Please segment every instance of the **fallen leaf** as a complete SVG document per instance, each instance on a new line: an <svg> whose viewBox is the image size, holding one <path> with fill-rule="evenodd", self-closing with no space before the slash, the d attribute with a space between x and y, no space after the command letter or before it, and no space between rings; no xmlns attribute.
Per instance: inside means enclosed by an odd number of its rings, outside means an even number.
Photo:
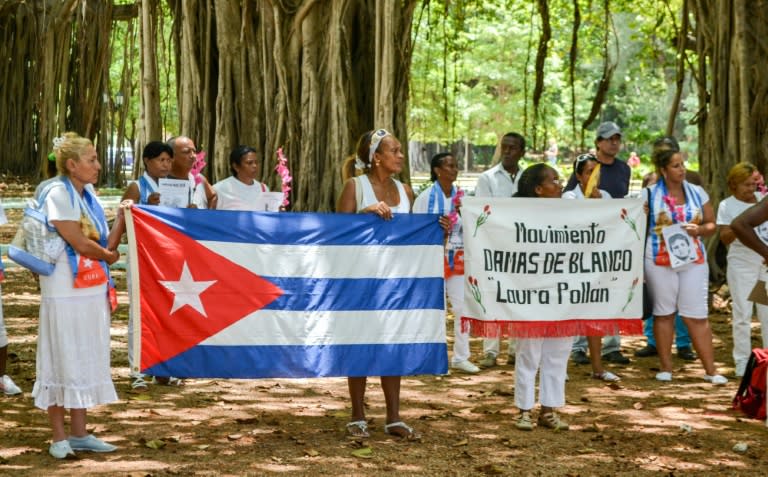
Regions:
<svg viewBox="0 0 768 477"><path fill-rule="evenodd" d="M501 467L494 464L487 464L485 465L479 466L474 469L478 470L478 471L488 475L499 475L504 473L504 471Z"/></svg>
<svg viewBox="0 0 768 477"><path fill-rule="evenodd" d="M576 451L580 454L585 454L597 452L592 448L583 448Z"/></svg>
<svg viewBox="0 0 768 477"><path fill-rule="evenodd" d="M146 447L158 450L166 446L166 442L160 439L154 439L146 442L145 445Z"/></svg>
<svg viewBox="0 0 768 477"><path fill-rule="evenodd" d="M204 445L199 445L195 447L200 450L205 450L209 448L211 446L207 444L202 444Z"/></svg>
<svg viewBox="0 0 768 477"><path fill-rule="evenodd" d="M306 456L312 457L316 457L320 455L319 451L318 451L314 449L305 449L304 452Z"/></svg>
<svg viewBox="0 0 768 477"><path fill-rule="evenodd" d="M280 458L276 456L271 456L270 459L274 462L278 463L282 463L282 458Z"/></svg>
<svg viewBox="0 0 768 477"><path fill-rule="evenodd" d="M355 457L369 459L373 457L373 453L372 448L368 447L363 447L352 452L351 455Z"/></svg>
<svg viewBox="0 0 768 477"><path fill-rule="evenodd" d="M644 408L644 404L640 402L637 402L633 404L633 408L637 410L641 410Z"/></svg>
<svg viewBox="0 0 768 477"><path fill-rule="evenodd" d="M582 431L585 432L600 432L600 429L597 423L591 423L583 428Z"/></svg>
<svg viewBox="0 0 768 477"><path fill-rule="evenodd" d="M249 418L239 418L235 419L235 422L239 424L257 424L259 423L261 418L259 417L251 417Z"/></svg>
<svg viewBox="0 0 768 477"><path fill-rule="evenodd" d="M463 439L453 444L452 443L452 447L457 447L464 446L468 445L468 439Z"/></svg>
<svg viewBox="0 0 768 477"><path fill-rule="evenodd" d="M128 400L135 401L148 401L152 399L152 396L148 394L138 394L136 395L128 396Z"/></svg>
<svg viewBox="0 0 768 477"><path fill-rule="evenodd" d="M167 442L171 442L176 443L180 442L181 438L179 435L174 435L170 436L164 437L161 439Z"/></svg>
<svg viewBox="0 0 768 477"><path fill-rule="evenodd" d="M244 436L241 434L229 434L231 435L227 435L227 439L231 441L235 441L240 439Z"/></svg>

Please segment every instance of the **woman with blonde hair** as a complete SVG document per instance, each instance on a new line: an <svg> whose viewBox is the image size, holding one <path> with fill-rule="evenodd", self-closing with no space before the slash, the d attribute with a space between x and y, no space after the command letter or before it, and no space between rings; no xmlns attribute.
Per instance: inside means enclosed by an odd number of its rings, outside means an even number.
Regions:
<svg viewBox="0 0 768 477"><path fill-rule="evenodd" d="M54 438L48 452L54 457L60 459L73 455L75 451L112 452L117 448L86 432L87 408L117 400L110 369L110 297L114 297L108 266L119 259L118 247L123 217L119 213L112 231L108 230L104 212L92 187L98 180L101 167L94 147L90 140L73 133L67 133L57 142L56 159L59 176L39 192L43 212L65 242L65 248L59 256L53 274L40 277L41 299L37 348L36 379L32 393L36 407L47 411ZM68 408L70 412L70 434L65 430L65 415Z"/></svg>
<svg viewBox="0 0 768 477"><path fill-rule="evenodd" d="M722 243L729 246L728 255L727 280L732 300L732 313L733 355L736 377L743 376L751 350L751 323L754 307L761 326L763 341L763 347L768 348L768 306L752 303L748 297L754 285L760 277L764 269L763 259L757 253L747 247L738 240L730 226L732 221L743 212L758 202L763 196L756 191L756 177L759 173L754 165L746 162L740 162L731 168L727 177L727 182L731 195L720 203L717 216L717 223ZM759 238L764 241L768 241L768 228L764 229L767 224L754 228Z"/></svg>

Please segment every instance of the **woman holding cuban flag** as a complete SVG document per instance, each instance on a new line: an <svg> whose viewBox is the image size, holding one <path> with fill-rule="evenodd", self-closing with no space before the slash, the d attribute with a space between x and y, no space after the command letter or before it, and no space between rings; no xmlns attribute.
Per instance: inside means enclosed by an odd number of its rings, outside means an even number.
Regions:
<svg viewBox="0 0 768 477"><path fill-rule="evenodd" d="M386 220L391 219L395 213L410 213L413 196L412 188L392 177L402 171L404 160L400 142L390 133L382 128L363 134L358 143L356 156L348 158L343 165L343 173L347 178L337 204L336 211L340 213L373 213ZM387 434L410 440L420 438L416 431L402 421L399 414L401 376L380 376L386 404L386 424L384 429ZM367 377L347 377L352 407L351 421L346 426L348 434L353 437L362 438L369 437L367 421L365 415L364 399L367 381ZM356 171L363 171L361 175L356 175Z"/></svg>
<svg viewBox="0 0 768 477"><path fill-rule="evenodd" d="M450 367L466 373L475 374L480 369L470 361L469 330L462 332L461 321L464 299L464 252L461 217L458 212L463 191L454 184L458 175L458 162L451 153L438 153L431 160L431 178L433 185L425 190L416 198L413 208L413 213L436 213L448 220L448 234L445 247L445 288L453 310L454 320L454 334L453 355Z"/></svg>
<svg viewBox="0 0 768 477"><path fill-rule="evenodd" d="M98 180L101 167L91 141L74 133L67 133L57 142L56 159L59 175L40 192L42 211L66 243L50 276L40 276L41 298L35 384L32 393L36 407L47 411L54 438L48 452L54 457L60 459L73 455L75 451L112 452L117 448L86 432L87 408L117 400L110 369L110 305L114 297L108 266L119 259L118 247L123 217L119 212L113 228L109 231L104 212L92 187ZM70 435L65 430L65 413L69 408L71 420Z"/></svg>

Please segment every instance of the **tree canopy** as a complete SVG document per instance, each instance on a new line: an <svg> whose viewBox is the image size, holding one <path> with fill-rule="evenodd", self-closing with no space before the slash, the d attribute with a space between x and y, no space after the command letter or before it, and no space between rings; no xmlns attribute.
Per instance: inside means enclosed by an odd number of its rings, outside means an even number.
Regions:
<svg viewBox="0 0 768 477"><path fill-rule="evenodd" d="M495 144L500 135L513 129L524 133L536 151L552 136L570 151L590 147L597 122L612 119L625 128L628 148L644 152L652 138L664 133L677 135L700 166L716 200L725 195L724 171L742 159L765 166L768 148L765 67L766 0L708 3L694 0L529 0L473 0L417 2L413 0L250 0L32 1L8 0L0 6L3 89L0 93L0 136L13 154L0 157L0 166L12 174L32 175L43 170L53 136L73 129L96 140L101 158L109 157L107 145L128 139L138 152L146 141L178 134L188 135L209 152L208 176L215 181L226 175L228 150L240 143L250 144L260 152L263 179L275 186L274 152L283 145L295 178L292 202L294 210L331 210L341 186L339 169L343 158L352 152L359 134L375 127L389 127L403 142L414 139L447 143L462 139L478 144ZM106 161L105 183L122 184L119 161Z"/></svg>

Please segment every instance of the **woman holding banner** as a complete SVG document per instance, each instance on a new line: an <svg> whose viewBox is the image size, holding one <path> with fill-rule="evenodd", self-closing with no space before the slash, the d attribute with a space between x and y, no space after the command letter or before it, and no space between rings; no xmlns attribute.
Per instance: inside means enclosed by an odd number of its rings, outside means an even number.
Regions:
<svg viewBox="0 0 768 477"><path fill-rule="evenodd" d="M705 369L704 380L719 385L727 384L727 379L718 373L714 363L714 355L711 330L708 321L708 267L706 263L706 253L700 238L712 235L715 231L715 216L708 195L702 187L691 184L685 180L686 170L681 152L673 148L655 149L652 157L659 179L657 183L643 191L650 215L648 237L646 244L645 261L646 281L653 299L654 330L660 362L660 371L656 376L657 381L672 381L672 366L671 349L674 332L674 319L677 311L687 326L695 348ZM674 268L664 237L678 230L691 237L697 248L697 258L692 262Z"/></svg>
<svg viewBox="0 0 768 477"><path fill-rule="evenodd" d="M40 276L41 299L37 348L36 379L32 393L36 407L47 411L54 438L48 452L55 458L64 459L77 451L112 452L117 448L86 432L87 408L117 400L110 369L110 303L108 265L118 260L119 227L123 219L120 213L110 233L102 208L91 186L99 179L100 166L92 142L74 133L65 133L56 150L57 165L60 175L41 192L44 214L66 243L66 248L60 255L51 276ZM69 437L65 428L66 409L70 411L71 427Z"/></svg>
<svg viewBox="0 0 768 477"><path fill-rule="evenodd" d="M555 338L518 338L515 365L515 403L520 411L516 424L517 429L528 431L533 429L531 411L535 404L535 389L536 373L540 372L539 400L541 404L541 411L538 418L538 425L556 430L569 430L569 425L560 419L555 410L565 404L565 385L568 360L574 337L557 337ZM542 162L525 169L519 180L518 192L512 197L547 198L560 198L562 193L562 182L556 170Z"/></svg>
<svg viewBox="0 0 768 477"><path fill-rule="evenodd" d="M605 198L611 199L610 193L599 188L599 172L592 177L598 161L595 155L588 153L579 155L574 164L574 171L577 181L577 186L572 190L564 192L562 196L564 199ZM592 369L592 378L610 382L620 381L617 375L604 369L602 363L602 336L579 336L574 339L572 354L580 353L582 357L587 346L589 350L589 359Z"/></svg>
<svg viewBox="0 0 768 477"><path fill-rule="evenodd" d="M413 196L411 188L392 177L402 171L404 160L400 142L390 133L383 128L363 134L358 143L356 156L348 158L343 165L345 176L350 178L345 183L335 209L340 213L373 213L385 220L389 220L397 213L410 213ZM385 398L386 408L386 424L383 428L387 434L411 440L420 438L416 431L402 421L399 414L401 376L381 376L381 383ZM367 381L366 376L348 377L348 384L352 408L351 420L346 426L348 434L353 437L364 438L369 437L367 421L365 415L364 399ZM365 171L362 175L356 176L355 170Z"/></svg>
<svg viewBox="0 0 768 477"><path fill-rule="evenodd" d="M458 162L451 153L438 153L431 159L431 178L433 185L425 190L416 198L413 208L413 213L436 213L451 222L445 247L444 267L445 271L445 288L453 310L454 320L454 333L453 356L451 362L451 368L470 374L479 373L479 368L470 361L469 330L462 332L461 322L464 300L464 258L462 230L462 220L458 212L459 201L463 193L454 184L458 175Z"/></svg>

